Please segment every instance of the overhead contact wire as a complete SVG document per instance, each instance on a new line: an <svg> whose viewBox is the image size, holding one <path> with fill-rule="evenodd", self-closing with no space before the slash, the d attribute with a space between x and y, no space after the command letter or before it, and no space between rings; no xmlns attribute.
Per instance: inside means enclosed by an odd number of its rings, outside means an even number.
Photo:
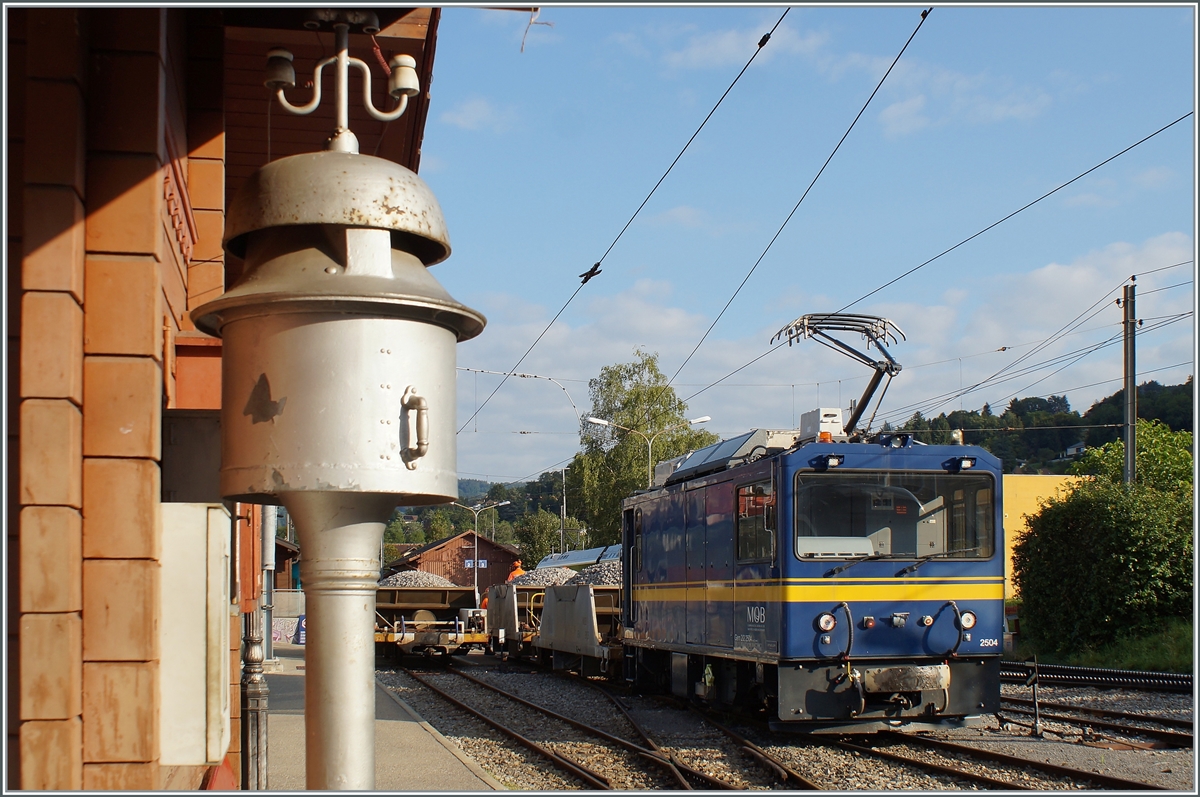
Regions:
<svg viewBox="0 0 1200 797"><path fill-rule="evenodd" d="M985 233L1085 176L1169 129L1194 114L1189 112L1052 190L940 253L841 308L836 312L842 312L895 283ZM684 401L688 401L752 365L783 346L787 341L782 341L757 357L687 397ZM1191 261L1185 261L1159 270L1176 267Z"/></svg>
<svg viewBox="0 0 1200 797"><path fill-rule="evenodd" d="M790 6L783 13L769 32L765 34L759 41L756 49L750 58L722 95L667 169L655 184L649 193L606 250L596 265L600 265L615 246L686 151L718 108L762 50L790 10Z"/></svg>
<svg viewBox="0 0 1200 797"><path fill-rule="evenodd" d="M790 10L790 6L783 13L769 32L760 39L756 50L707 115L663 174L590 271L581 276L583 281L516 364L506 374L499 384L458 431L459 434L464 430L505 383L567 308L592 276L600 273L600 266L628 229L713 115L762 50Z"/></svg>
<svg viewBox="0 0 1200 797"><path fill-rule="evenodd" d="M970 241L1079 180L1091 173L1191 116L1194 112L1188 112L1175 120L1066 182L1062 184L969 237L900 275L839 309L838 314L895 283L964 245Z"/></svg>
<svg viewBox="0 0 1200 797"><path fill-rule="evenodd" d="M790 221L866 110L924 23L932 8L922 11L920 21L843 135L831 152L796 204L780 226L765 248L702 337L665 386L669 387L699 349L771 249Z"/></svg>

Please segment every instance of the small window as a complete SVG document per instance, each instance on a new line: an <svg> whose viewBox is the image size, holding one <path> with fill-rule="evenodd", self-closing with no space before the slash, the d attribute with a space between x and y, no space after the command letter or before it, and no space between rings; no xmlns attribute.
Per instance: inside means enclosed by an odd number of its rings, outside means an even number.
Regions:
<svg viewBox="0 0 1200 797"><path fill-rule="evenodd" d="M633 566L635 571L640 572L642 568L643 537L642 532L642 512L641 508L636 508L634 514L634 561Z"/></svg>
<svg viewBox="0 0 1200 797"><path fill-rule="evenodd" d="M737 491L737 557L739 561L769 561L774 558L775 501L772 484L769 480L739 487Z"/></svg>

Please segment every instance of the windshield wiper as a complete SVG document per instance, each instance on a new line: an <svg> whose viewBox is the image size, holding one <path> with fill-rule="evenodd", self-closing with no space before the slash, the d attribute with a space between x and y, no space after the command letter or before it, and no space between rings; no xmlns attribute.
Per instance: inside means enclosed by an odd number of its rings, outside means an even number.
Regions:
<svg viewBox="0 0 1200 797"><path fill-rule="evenodd" d="M870 554L843 564L826 572L823 577L831 577L840 573L861 562L884 558L887 554Z"/></svg>
<svg viewBox="0 0 1200 797"><path fill-rule="evenodd" d="M930 560L936 558L944 557L967 553L980 550L981 546L965 549L960 549L952 551L945 551L931 554L921 557L912 564L898 571L894 576L899 577L915 571L921 566Z"/></svg>

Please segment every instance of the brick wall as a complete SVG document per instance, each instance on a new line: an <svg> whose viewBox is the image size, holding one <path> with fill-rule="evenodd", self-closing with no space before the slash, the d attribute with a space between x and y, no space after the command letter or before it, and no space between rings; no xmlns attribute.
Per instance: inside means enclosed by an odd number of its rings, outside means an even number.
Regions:
<svg viewBox="0 0 1200 797"><path fill-rule="evenodd" d="M19 619L9 615L10 667L18 694L9 704L19 712L19 723L9 718L10 735L19 728L19 756L10 759L20 788L77 789L83 785L83 673L82 570L84 325L84 203L86 196L83 137L87 59L86 15L72 9L30 9L10 17L9 85L15 88L9 107L10 141L10 230L19 231L19 242L9 241L10 263L20 262L18 287L10 283L10 297L19 301L10 317L10 352L16 353L17 374L10 373L10 426L18 435L9 441L10 465L16 462L17 490L10 492L9 513L20 507L16 524L10 514L10 562L18 562L19 572L10 577L10 609L19 608ZM11 413L18 402L16 424ZM11 335L19 329L19 344Z"/></svg>
<svg viewBox="0 0 1200 797"><path fill-rule="evenodd" d="M175 398L174 340L191 326L185 314L194 299L223 289L220 243L223 213L223 121L220 111L220 18L214 12L141 8L79 10L52 7L9 10L9 263L9 321L10 386L8 455L14 480L9 483L9 787L31 789L124 789L197 788L203 771L166 771L158 765L160 529L158 525L162 409ZM201 197L204 222L192 210L191 190ZM197 63L216 60L210 81Z"/></svg>

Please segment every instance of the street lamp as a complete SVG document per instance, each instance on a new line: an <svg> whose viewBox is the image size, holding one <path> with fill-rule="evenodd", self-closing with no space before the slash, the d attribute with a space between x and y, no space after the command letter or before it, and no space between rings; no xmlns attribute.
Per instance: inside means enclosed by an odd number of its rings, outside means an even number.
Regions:
<svg viewBox="0 0 1200 797"><path fill-rule="evenodd" d="M476 608L480 607L480 600L478 586L479 552L478 539L478 517L481 512L491 509L510 504L511 502L506 500L501 502L486 504L476 504L472 506L468 506L455 502L451 502L456 506L466 509L472 513L474 517L474 554L473 558L474 590L476 602Z"/></svg>
<svg viewBox="0 0 1200 797"><path fill-rule="evenodd" d="M639 435L648 443L648 488L653 487L653 475L654 463L652 453L653 442L660 434L695 424L704 423L711 420L710 416L702 416L702 417L684 422L661 430L652 436L648 436L641 432L603 419L592 417L587 418L589 423L607 427L612 426Z"/></svg>

